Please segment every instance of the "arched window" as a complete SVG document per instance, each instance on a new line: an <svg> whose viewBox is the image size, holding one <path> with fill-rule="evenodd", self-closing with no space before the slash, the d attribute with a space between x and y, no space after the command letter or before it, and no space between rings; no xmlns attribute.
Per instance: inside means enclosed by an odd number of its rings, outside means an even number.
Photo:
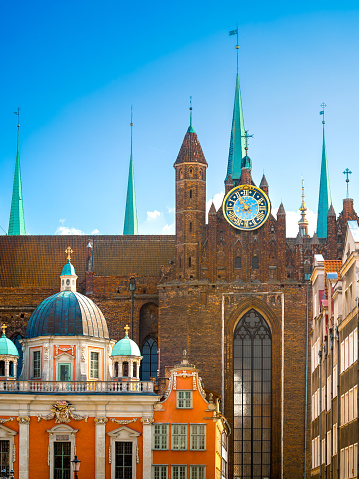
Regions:
<svg viewBox="0 0 359 479"><path fill-rule="evenodd" d="M128 362L123 362L122 367L122 377L128 377L129 373L129 367Z"/></svg>
<svg viewBox="0 0 359 479"><path fill-rule="evenodd" d="M236 257L235 260L235 269L241 269L241 257Z"/></svg>
<svg viewBox="0 0 359 479"><path fill-rule="evenodd" d="M240 477L244 479L271 477L271 435L272 371L272 344L270 328L264 318L252 308L242 318L237 325L234 334L233 356L234 364L234 428L233 432L234 470L234 477Z"/></svg>
<svg viewBox="0 0 359 479"><path fill-rule="evenodd" d="M133 364L133 377L136 378L137 376L137 364L135 361Z"/></svg>
<svg viewBox="0 0 359 479"><path fill-rule="evenodd" d="M9 376L12 377L14 376L14 365L13 361L10 361L9 364Z"/></svg>
<svg viewBox="0 0 359 479"><path fill-rule="evenodd" d="M5 376L5 363L4 361L0 361L0 376Z"/></svg>
<svg viewBox="0 0 359 479"><path fill-rule="evenodd" d="M23 337L21 334L17 333L11 337L11 339L15 345L18 351L19 355L19 357L17 363L17 377L19 377L22 371L23 363L23 350L20 341Z"/></svg>
<svg viewBox="0 0 359 479"><path fill-rule="evenodd" d="M119 366L118 362L115 362L114 367L114 377L118 377L119 370Z"/></svg>
<svg viewBox="0 0 359 479"><path fill-rule="evenodd" d="M258 256L253 256L252 259L252 269L259 269L259 260Z"/></svg>
<svg viewBox="0 0 359 479"><path fill-rule="evenodd" d="M157 377L158 363L158 345L155 339L150 337L144 342L142 349L142 354L143 358L141 364L141 380L148 381L152 377Z"/></svg>

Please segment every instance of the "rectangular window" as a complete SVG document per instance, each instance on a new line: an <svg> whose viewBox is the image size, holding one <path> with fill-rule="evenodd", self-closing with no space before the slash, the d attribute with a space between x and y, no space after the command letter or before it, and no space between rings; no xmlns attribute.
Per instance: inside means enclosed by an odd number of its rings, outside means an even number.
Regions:
<svg viewBox="0 0 359 479"><path fill-rule="evenodd" d="M334 399L337 395L337 366L334 366L333 369L333 397Z"/></svg>
<svg viewBox="0 0 359 479"><path fill-rule="evenodd" d="M341 348L340 365L341 367L340 372L342 373L344 371L345 367L345 344L344 340L341 344Z"/></svg>
<svg viewBox="0 0 359 479"><path fill-rule="evenodd" d="M154 424L153 429L153 449L156 450L167 450L168 448L168 424Z"/></svg>
<svg viewBox="0 0 359 479"><path fill-rule="evenodd" d="M333 456L337 455L337 424L334 424L333 427Z"/></svg>
<svg viewBox="0 0 359 479"><path fill-rule="evenodd" d="M94 379L98 379L99 377L99 353L97 352L91 352L90 355L90 378Z"/></svg>
<svg viewBox="0 0 359 479"><path fill-rule="evenodd" d="M348 474L349 472L349 477L355 477L353 476L354 468L354 449L353 445L349 447L349 469Z"/></svg>
<svg viewBox="0 0 359 479"><path fill-rule="evenodd" d="M152 467L152 479L167 479L168 477L168 466L166 465L155 465L153 466Z"/></svg>
<svg viewBox="0 0 359 479"><path fill-rule="evenodd" d="M356 460L358 453L358 443L354 444L354 449L353 453L354 457L354 469L353 476L356 477L357 475L358 470L357 465L357 460Z"/></svg>
<svg viewBox="0 0 359 479"><path fill-rule="evenodd" d="M354 336L353 331L349 336L349 346L348 357L349 355L348 363L349 367L354 361L354 343L353 338L354 340Z"/></svg>
<svg viewBox="0 0 359 479"><path fill-rule="evenodd" d="M358 331L356 328L353 333L354 333L353 336L354 336L353 339L353 358L354 362L358 360Z"/></svg>
<svg viewBox="0 0 359 479"><path fill-rule="evenodd" d="M331 431L328 431L327 434L327 451L326 462L328 466L331 462L331 455L332 457L331 450Z"/></svg>
<svg viewBox="0 0 359 479"><path fill-rule="evenodd" d="M205 473L206 469L204 465L191 465L190 468L190 479L205 479Z"/></svg>
<svg viewBox="0 0 359 479"><path fill-rule="evenodd" d="M206 425L202 424L191 424L190 427L190 432L191 436L190 441L191 446L190 449L193 450L206 450Z"/></svg>
<svg viewBox="0 0 359 479"><path fill-rule="evenodd" d="M71 442L54 442L54 479L70 479L71 469Z"/></svg>
<svg viewBox="0 0 359 479"><path fill-rule="evenodd" d="M345 406L344 395L342 395L341 398L341 425L345 424Z"/></svg>
<svg viewBox="0 0 359 479"><path fill-rule="evenodd" d="M344 449L344 477L347 478L349 477L349 449L348 447Z"/></svg>
<svg viewBox="0 0 359 479"><path fill-rule="evenodd" d="M8 440L0 440L0 471L3 471L5 468L7 472L9 472L10 467L10 441Z"/></svg>
<svg viewBox="0 0 359 479"><path fill-rule="evenodd" d="M183 465L172 465L171 470L171 479L187 479L187 466Z"/></svg>
<svg viewBox="0 0 359 479"><path fill-rule="evenodd" d="M33 378L40 378L41 376L41 352L39 351L33 351Z"/></svg>
<svg viewBox="0 0 359 479"><path fill-rule="evenodd" d="M345 467L344 461L345 463L344 454L344 449L341 449L340 454L340 478L343 479L344 479L344 465Z"/></svg>
<svg viewBox="0 0 359 479"><path fill-rule="evenodd" d="M357 418L358 413L357 402L357 387L356 385L353 389L353 408L353 419Z"/></svg>
<svg viewBox="0 0 359 479"><path fill-rule="evenodd" d="M331 377L330 375L327 379L327 410L328 412L331 408Z"/></svg>
<svg viewBox="0 0 359 479"><path fill-rule="evenodd" d="M132 442L125 442L115 441L115 479L126 478L132 478L132 474L133 470L132 465L132 449L133 445Z"/></svg>
<svg viewBox="0 0 359 479"><path fill-rule="evenodd" d="M349 420L349 392L347 392L346 394L345 392L344 409L344 420L346 424Z"/></svg>
<svg viewBox="0 0 359 479"><path fill-rule="evenodd" d="M323 465L325 462L325 439L322 439L321 444L322 448L321 453L322 454L321 461Z"/></svg>
<svg viewBox="0 0 359 479"><path fill-rule="evenodd" d="M184 408L188 409L192 408L192 391L177 391L177 408Z"/></svg>
<svg viewBox="0 0 359 479"><path fill-rule="evenodd" d="M344 370L346 370L349 366L349 338L347 337L344 342L345 346L344 347Z"/></svg>
<svg viewBox="0 0 359 479"><path fill-rule="evenodd" d="M322 410L321 412L325 411L326 406L325 401L325 388L323 385L321 392L322 396L321 401Z"/></svg>
<svg viewBox="0 0 359 479"><path fill-rule="evenodd" d="M348 421L352 421L353 419L354 407L353 398L354 394L354 390L352 388L349 392L349 399L348 416Z"/></svg>
<svg viewBox="0 0 359 479"><path fill-rule="evenodd" d="M185 424L172 424L171 427L172 435L171 446L172 450L186 450L187 448L187 425Z"/></svg>

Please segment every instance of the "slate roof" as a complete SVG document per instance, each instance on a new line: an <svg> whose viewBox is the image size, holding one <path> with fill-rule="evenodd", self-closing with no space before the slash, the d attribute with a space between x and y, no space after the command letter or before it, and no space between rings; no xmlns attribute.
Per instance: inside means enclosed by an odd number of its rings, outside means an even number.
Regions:
<svg viewBox="0 0 359 479"><path fill-rule="evenodd" d="M130 274L160 276L162 266L168 265L175 257L175 236L170 235L146 236L109 236L100 235L92 237L84 235L58 236L12 236L0 235L0 287L25 288L49 288L58 290L60 286L60 275L66 259L65 249L70 246L73 251L71 261L76 269L78 288L85 279L88 243L93 240L93 270L96 276L124 276Z"/></svg>

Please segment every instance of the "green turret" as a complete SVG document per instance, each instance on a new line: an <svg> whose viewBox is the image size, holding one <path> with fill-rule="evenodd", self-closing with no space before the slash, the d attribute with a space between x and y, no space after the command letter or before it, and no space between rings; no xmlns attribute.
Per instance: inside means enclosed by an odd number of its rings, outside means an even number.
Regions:
<svg viewBox="0 0 359 479"><path fill-rule="evenodd" d="M18 119L17 132L17 148L14 179L13 188L12 199L8 231L8 235L26 235L24 214L23 203L22 187L21 178L20 162L19 149L19 121ZM19 116L19 109L15 113Z"/></svg>
<svg viewBox="0 0 359 479"><path fill-rule="evenodd" d="M325 126L324 115L324 109L326 105L324 103L321 105L323 109L320 113L323 115L323 136L322 153L321 170L320 181L319 198L318 205L317 228L317 234L318 238L327 238L327 216L330 206L332 202L331 198L329 178L327 157L325 139L324 124Z"/></svg>
<svg viewBox="0 0 359 479"><path fill-rule="evenodd" d="M126 204L124 224L123 235L138 235L137 211L136 206L135 189L134 174L133 168L132 145L132 129L133 125L132 118L132 109L131 112L131 148L129 169L128 182Z"/></svg>

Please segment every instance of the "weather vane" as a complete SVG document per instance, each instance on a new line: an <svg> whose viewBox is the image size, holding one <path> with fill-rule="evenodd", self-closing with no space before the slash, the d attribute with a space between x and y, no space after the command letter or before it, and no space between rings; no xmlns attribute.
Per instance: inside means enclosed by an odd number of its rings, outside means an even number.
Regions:
<svg viewBox="0 0 359 479"><path fill-rule="evenodd" d="M347 189L347 193L346 197L349 198L349 189L348 191L349 183L349 175L353 173L347 168L343 171L344 176L345 174L346 176Z"/></svg>
<svg viewBox="0 0 359 479"><path fill-rule="evenodd" d="M229 31L229 36L236 35L237 40L236 44L237 56L237 75L238 73L238 52L239 48L238 31L238 25L237 23L237 28L234 30Z"/></svg>
<svg viewBox="0 0 359 479"><path fill-rule="evenodd" d="M70 246L68 246L66 250L65 251L66 255L67 253L67 258L69 262L71 259L71 255L73 252Z"/></svg>
<svg viewBox="0 0 359 479"><path fill-rule="evenodd" d="M320 115L324 116L323 117L322 123L324 126L325 122L325 117L324 115L326 106L327 106L323 101L321 105L320 105L322 109L320 112Z"/></svg>

